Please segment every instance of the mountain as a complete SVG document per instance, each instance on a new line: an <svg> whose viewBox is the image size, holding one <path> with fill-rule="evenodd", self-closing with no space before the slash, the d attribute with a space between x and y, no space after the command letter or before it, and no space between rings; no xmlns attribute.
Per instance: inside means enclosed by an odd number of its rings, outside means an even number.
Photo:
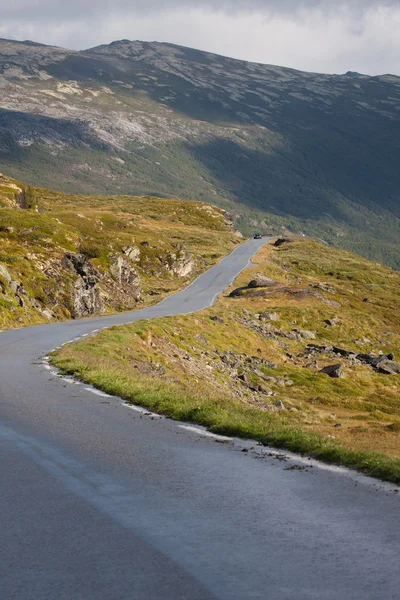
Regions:
<svg viewBox="0 0 400 600"><path fill-rule="evenodd" d="M390 74L375 77L349 72L341 76L307 73L281 67L244 62L174 45L123 40L79 52L27 42L0 40L0 168L9 174L34 184L73 193L96 193L171 196L211 202L231 211L243 233L259 230L276 234L285 230L323 238L326 242L400 268L400 172L398 165L400 78Z"/></svg>

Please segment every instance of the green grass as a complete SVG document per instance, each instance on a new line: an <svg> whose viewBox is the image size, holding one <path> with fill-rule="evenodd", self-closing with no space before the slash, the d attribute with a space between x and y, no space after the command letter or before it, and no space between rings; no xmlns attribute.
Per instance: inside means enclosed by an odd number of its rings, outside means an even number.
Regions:
<svg viewBox="0 0 400 600"><path fill-rule="evenodd" d="M384 479L400 483L400 376L386 376L375 372L367 365L347 363L336 356L319 356L316 366L309 366L310 359L303 355L309 341L282 337L265 337L250 325L259 323L257 315L262 312L278 312L280 319L272 325L287 333L296 327L314 331L318 345L335 345L361 352L382 350L400 356L400 309L397 293L400 283L400 274L352 254L332 249L309 240L300 239L277 249L268 244L254 258L258 264L240 274L231 289L246 285L259 272L277 281L279 285L267 289L264 296L231 298L225 293L212 308L195 314L162 318L111 329L96 336L64 348L54 356L54 363L66 371L108 392L180 420L189 420L206 426L215 432L251 438L274 446L308 454L325 461L345 465ZM264 375L277 378L266 383L276 397L252 396L241 384L224 369L216 350L242 356L260 356L276 366L261 366ZM333 362L344 362L344 379L334 379L318 372L322 367ZM313 294L295 300L291 290L314 290L324 298L340 301L340 308L329 305ZM166 377L139 371L136 365L162 364L166 370ZM287 410L276 413L269 410L275 400L282 401ZM340 322L334 327L326 326L325 319L340 317ZM248 372L253 385L262 383L258 374ZM322 283L329 286L330 293L314 287ZM288 379L294 383L289 387L279 383ZM222 322L213 321L210 316L222 317ZM183 360L182 355L191 355L192 361Z"/></svg>
<svg viewBox="0 0 400 600"><path fill-rule="evenodd" d="M144 377L140 378L120 367L117 361L104 358L101 363L90 364L88 354L79 352L83 344L79 344L72 350L65 350L59 355L53 356L52 361L64 373L72 375L110 394L118 396L129 402L140 405L176 420L192 422L205 426L214 433L251 439L265 444L299 453L303 453L326 462L343 465L373 476L400 484L400 462L373 451L357 451L346 448L339 442L314 433L307 432L295 426L285 417L264 413L254 409L244 407L227 399L208 397L202 394L192 394L184 393L178 388L153 379Z"/></svg>

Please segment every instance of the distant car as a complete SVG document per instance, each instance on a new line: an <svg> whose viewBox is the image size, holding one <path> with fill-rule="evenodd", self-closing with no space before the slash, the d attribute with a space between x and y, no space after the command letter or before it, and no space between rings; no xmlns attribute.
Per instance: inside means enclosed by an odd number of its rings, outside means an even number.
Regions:
<svg viewBox="0 0 400 600"><path fill-rule="evenodd" d="M256 233L253 235L253 239L262 239L262 237L261 233Z"/></svg>

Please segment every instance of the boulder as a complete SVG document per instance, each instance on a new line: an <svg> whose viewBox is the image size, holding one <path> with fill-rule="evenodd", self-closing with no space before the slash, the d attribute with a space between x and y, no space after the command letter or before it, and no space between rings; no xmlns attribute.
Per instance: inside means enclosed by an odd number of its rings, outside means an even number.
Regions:
<svg viewBox="0 0 400 600"><path fill-rule="evenodd" d="M308 340L313 340L316 338L316 334L315 333L310 331L297 328L296 328L292 331L298 334L301 338Z"/></svg>
<svg viewBox="0 0 400 600"><path fill-rule="evenodd" d="M225 322L224 321L220 316L216 315L215 316L211 316L210 318L211 320L221 324Z"/></svg>
<svg viewBox="0 0 400 600"><path fill-rule="evenodd" d="M375 367L379 373L392 375L399 374L400 374L400 364L393 360L389 360L387 357L383 357L376 365Z"/></svg>
<svg viewBox="0 0 400 600"><path fill-rule="evenodd" d="M104 311L104 302L98 285L100 278L100 273L90 262L86 255L80 253L76 253L67 252L62 261L62 266L69 271L78 275L78 277L75 283L72 302L73 306L72 314L73 318L78 318L99 313Z"/></svg>
<svg viewBox="0 0 400 600"><path fill-rule="evenodd" d="M276 285L276 282L267 277L262 274L257 274L255 278L249 282L248 287L249 288L256 288L271 287Z"/></svg>
<svg viewBox="0 0 400 600"><path fill-rule="evenodd" d="M113 277L121 284L133 285L139 287L140 283L140 279L135 269L131 263L128 259L121 255L110 255L110 271Z"/></svg>
<svg viewBox="0 0 400 600"><path fill-rule="evenodd" d="M12 278L8 270L4 264L0 263L0 276L2 276L8 284L9 283L12 281Z"/></svg>
<svg viewBox="0 0 400 600"><path fill-rule="evenodd" d="M72 316L75 318L96 314L104 311L104 303L98 286L97 285L97 279L93 277L79 277L74 287L73 308Z"/></svg>
<svg viewBox="0 0 400 600"><path fill-rule="evenodd" d="M275 312L264 312L266 313L261 313L259 316L259 320L262 321L279 321L280 319L279 315Z"/></svg>
<svg viewBox="0 0 400 600"><path fill-rule="evenodd" d="M334 365L329 365L321 369L320 373L324 373L328 375L329 377L334 378L342 378L343 376L342 364L336 364Z"/></svg>
<svg viewBox="0 0 400 600"><path fill-rule="evenodd" d="M185 278L190 276L194 274L196 270L196 265L195 261L193 257L182 244L177 244L175 252L167 252L166 258L167 264L167 269L174 275L180 278Z"/></svg>
<svg viewBox="0 0 400 600"><path fill-rule="evenodd" d="M140 250L138 247L134 246L128 246L124 248L123 247L123 252L130 260L134 262L138 262L140 259Z"/></svg>
<svg viewBox="0 0 400 600"><path fill-rule="evenodd" d="M283 238L283 237L276 240L273 245L276 247L279 247L284 244L293 242L294 240L291 238L286 238L288 237Z"/></svg>
<svg viewBox="0 0 400 600"><path fill-rule="evenodd" d="M330 319L326 319L324 322L329 326L333 326L331 327L338 325L341 321L341 319L337 317Z"/></svg>

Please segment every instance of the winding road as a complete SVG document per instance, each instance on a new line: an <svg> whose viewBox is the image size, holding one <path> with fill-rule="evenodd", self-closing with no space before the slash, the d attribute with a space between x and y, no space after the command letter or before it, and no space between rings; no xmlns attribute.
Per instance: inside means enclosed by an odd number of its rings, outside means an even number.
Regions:
<svg viewBox="0 0 400 600"><path fill-rule="evenodd" d="M108 396L54 372L43 357L56 346L104 327L140 319L196 311L209 305L247 264L252 255L265 243L265 239L246 242L184 290L154 306L133 313L25 328L0 332L0 598L7 600L308 600L397 600L400 595L400 495L389 485L346 471L265 449L245 441L225 439L124 404L120 399ZM300 463L306 470L287 468Z"/></svg>

